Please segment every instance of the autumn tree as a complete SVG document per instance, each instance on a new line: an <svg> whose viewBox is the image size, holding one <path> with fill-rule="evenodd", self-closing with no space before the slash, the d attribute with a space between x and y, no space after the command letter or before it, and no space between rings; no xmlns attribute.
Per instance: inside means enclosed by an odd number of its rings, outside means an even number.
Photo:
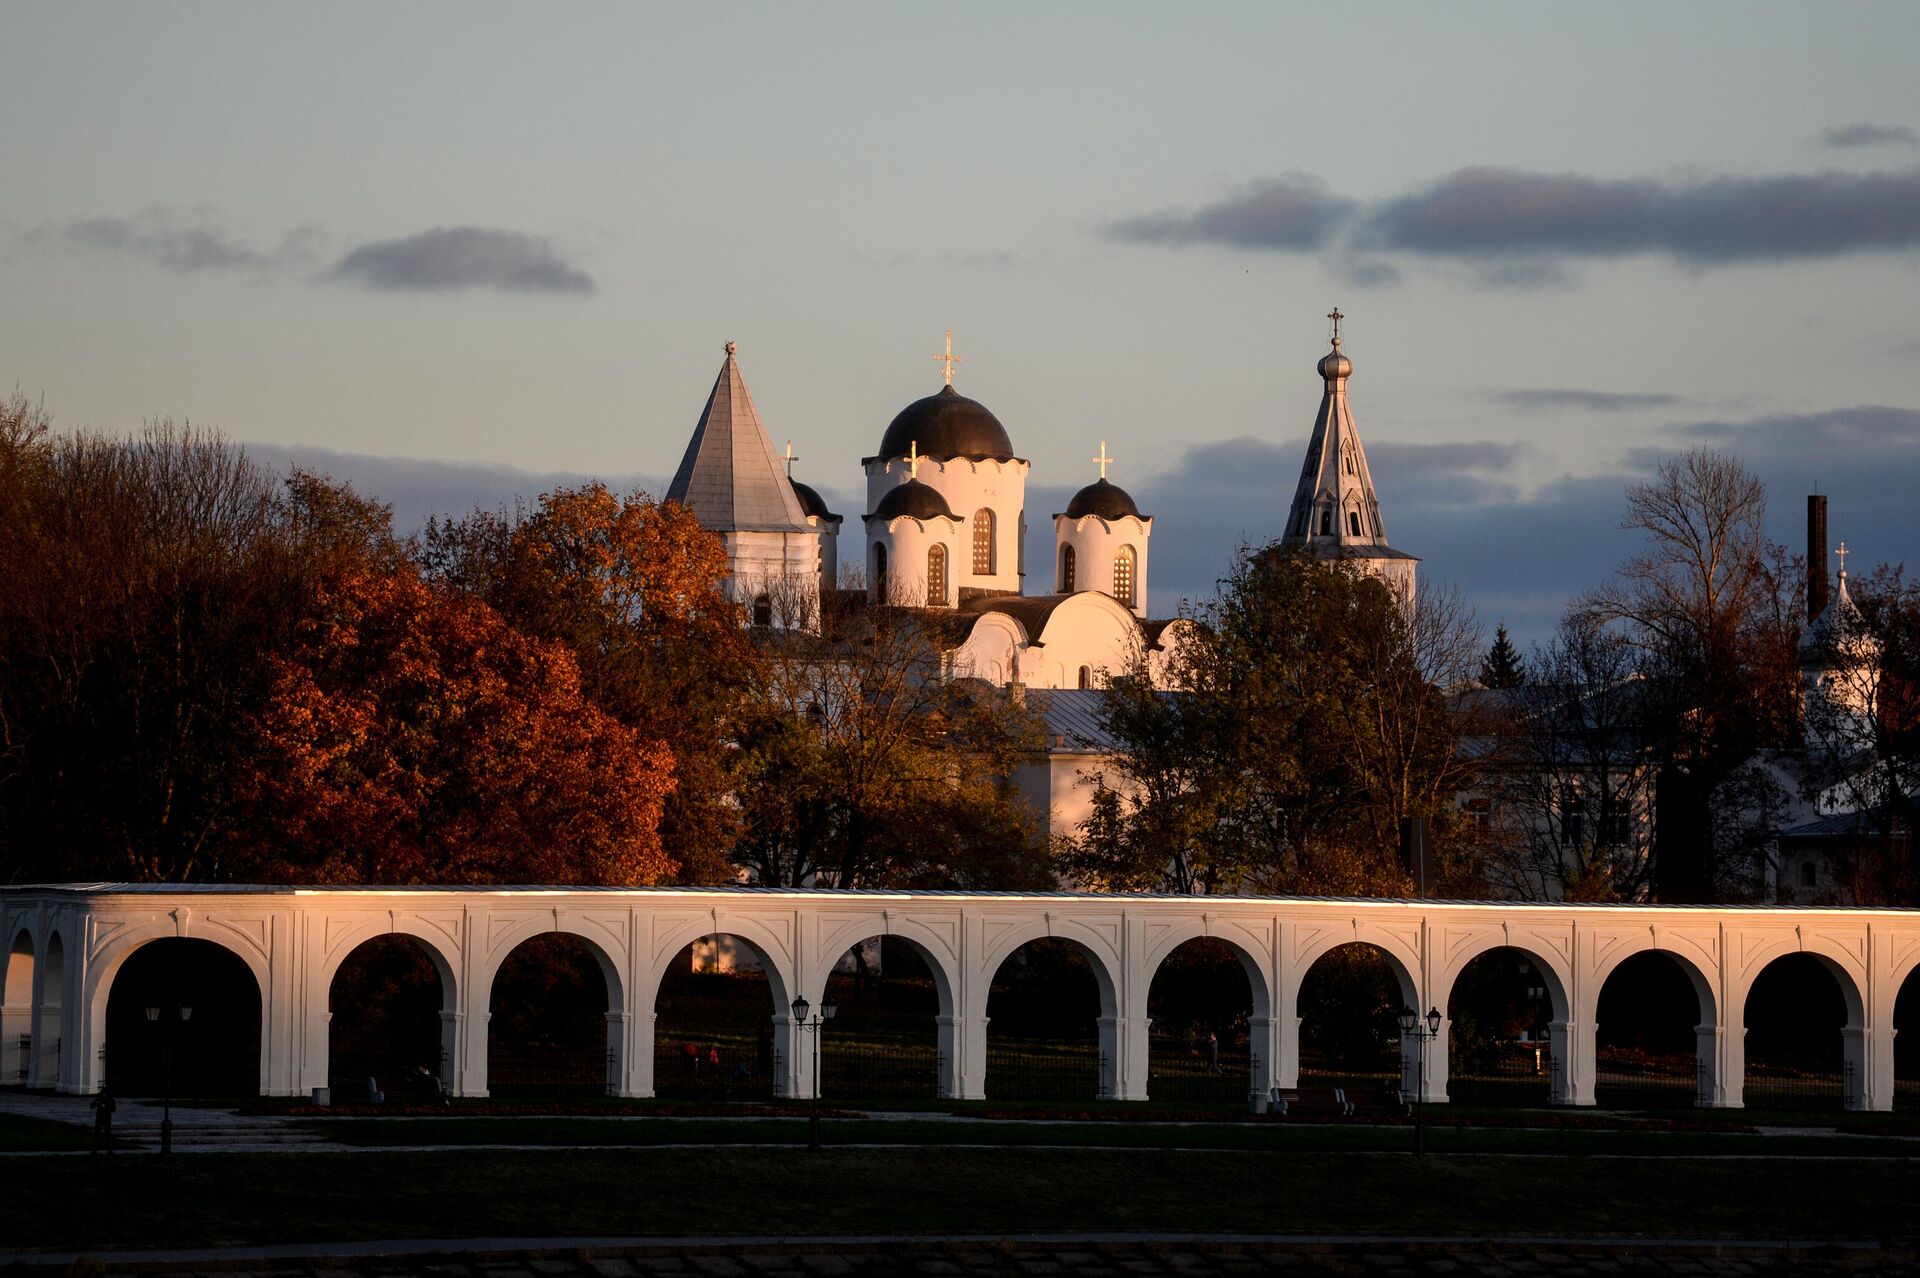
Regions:
<svg viewBox="0 0 1920 1278"><path fill-rule="evenodd" d="M1429 589L1411 606L1354 566L1271 546L1239 558L1195 637L1169 666L1174 693L1153 693L1144 665L1112 685L1102 708L1105 728L1121 745L1110 799L1096 795L1099 824L1065 851L1068 865L1089 882L1134 885L1157 873L1164 887L1216 891L1257 890L1385 894L1408 890L1398 857L1400 822L1414 816L1434 821L1443 853L1456 857L1466 847L1450 817L1452 799L1467 783L1471 767L1461 746L1468 727L1445 694L1471 676L1480 640L1457 596Z"/></svg>
<svg viewBox="0 0 1920 1278"><path fill-rule="evenodd" d="M867 607L842 595L823 610L820 632L767 636L764 687L741 738L742 756L736 796L745 826L734 855L756 881L769 884L829 883L839 886L1022 888L1049 885L1046 862L1025 808L1005 778L1042 743L1037 718L1004 690L957 674L945 664L946 616L898 606Z"/></svg>
<svg viewBox="0 0 1920 1278"><path fill-rule="evenodd" d="M1629 486L1623 527L1645 534L1646 549L1621 567L1613 580L1583 599L1579 611L1592 622L1617 625L1635 648L1641 673L1652 681L1646 711L1655 721L1658 762L1653 884L1664 899L1703 899L1715 895L1723 870L1714 864L1711 795L1756 748L1791 743L1797 721L1794 642L1797 635L1798 566L1764 538L1765 488L1738 459L1701 449L1660 462L1653 479Z"/></svg>
<svg viewBox="0 0 1920 1278"><path fill-rule="evenodd" d="M614 719L664 744L671 755L675 786L665 800L661 820L662 844L683 882L711 883L732 877L727 852L740 831L738 813L732 802L734 747L746 706L758 688L759 668L738 608L723 591L728 562L723 544L683 506L634 494L621 498L599 483L551 492L508 513L477 511L459 520L430 522L418 552L429 579L479 598L527 634L564 645L578 663L582 695Z"/></svg>

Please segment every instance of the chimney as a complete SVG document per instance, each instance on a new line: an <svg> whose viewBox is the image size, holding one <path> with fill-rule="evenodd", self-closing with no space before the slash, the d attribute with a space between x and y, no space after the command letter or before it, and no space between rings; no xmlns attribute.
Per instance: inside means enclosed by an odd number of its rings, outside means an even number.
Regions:
<svg viewBox="0 0 1920 1278"><path fill-rule="evenodd" d="M1809 622L1819 617L1827 606L1829 586L1827 567L1827 496L1815 494L1807 497L1807 618Z"/></svg>

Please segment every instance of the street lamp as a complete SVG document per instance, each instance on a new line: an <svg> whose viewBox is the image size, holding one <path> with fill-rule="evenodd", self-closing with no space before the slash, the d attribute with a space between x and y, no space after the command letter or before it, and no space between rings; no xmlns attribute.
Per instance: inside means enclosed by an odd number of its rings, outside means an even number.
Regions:
<svg viewBox="0 0 1920 1278"><path fill-rule="evenodd" d="M1424 1155L1424 1130L1421 1107L1424 1102L1427 1078L1426 1062L1427 1044L1438 1037L1443 1016L1436 1007L1430 1008L1423 1027L1419 1014L1404 1004L1398 1017L1403 1040L1410 1037L1419 1043L1417 1087L1409 1106L1414 1122L1416 1155Z"/></svg>
<svg viewBox="0 0 1920 1278"><path fill-rule="evenodd" d="M175 1021L186 1022L191 1019L192 1009L189 1005L176 1005L170 1009L150 1005L144 1010L149 1023L162 1023L163 1095L163 1118L160 1131L161 1139L160 1152L163 1156L171 1154L173 1127L170 1116L172 1028ZM163 1011L170 1011L174 1014L163 1018Z"/></svg>
<svg viewBox="0 0 1920 1278"><path fill-rule="evenodd" d="M796 1028L813 1035L812 1060L813 1064L812 1095L809 1135L809 1150L822 1149L819 1133L819 1104L821 1088L820 1037L826 1023L834 1018L838 1010L830 995L825 996L818 1014L809 1019L811 1006L802 994L793 1000L791 1008Z"/></svg>

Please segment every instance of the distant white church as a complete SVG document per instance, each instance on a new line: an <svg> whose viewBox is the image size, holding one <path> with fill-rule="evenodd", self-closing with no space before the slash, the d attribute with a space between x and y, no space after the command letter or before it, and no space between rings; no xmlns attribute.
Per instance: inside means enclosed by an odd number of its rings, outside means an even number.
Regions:
<svg viewBox="0 0 1920 1278"><path fill-rule="evenodd" d="M1155 520L1105 474L1112 460L1101 445L1098 476L1055 514L1052 559L1032 572L1025 559L1027 460L1016 455L1010 436L993 411L954 390L950 333L942 389L901 409L883 431L877 452L862 459L867 509L860 524L866 602L942 613L949 674L1031 691L1048 724L1049 756L1017 781L1052 833L1075 829L1089 807L1091 792L1081 779L1112 751L1097 735L1099 690L1114 674L1132 669L1140 656L1161 687L1173 655L1192 632L1193 621L1147 617L1149 550ZM735 343L727 342L722 367L666 496L689 507L701 524L724 539L729 561L727 588L757 626L812 625L825 593L840 589L841 516L831 513L815 490L790 478L790 458L777 453L740 373ZM1353 560L1412 602L1416 558L1388 545L1374 484L1346 395L1353 364L1343 352L1336 309L1331 350L1316 366L1324 388L1303 471L1281 539L1326 557ZM1031 576L1044 584L1028 594Z"/></svg>

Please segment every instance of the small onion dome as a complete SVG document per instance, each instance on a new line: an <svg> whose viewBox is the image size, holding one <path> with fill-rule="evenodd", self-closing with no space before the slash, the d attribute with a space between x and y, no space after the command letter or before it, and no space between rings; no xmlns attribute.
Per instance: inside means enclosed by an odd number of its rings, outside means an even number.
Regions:
<svg viewBox="0 0 1920 1278"><path fill-rule="evenodd" d="M936 394L911 403L894 418L883 436L878 455L883 460L906 455L917 442L919 455L939 458L966 457L1011 461L1014 456L1008 433L994 415L981 404L959 394L949 384Z"/></svg>
<svg viewBox="0 0 1920 1278"><path fill-rule="evenodd" d="M1078 491L1070 501L1065 512L1066 518L1075 519L1091 515L1111 521L1126 517L1141 518L1140 513L1134 500L1125 490L1102 478Z"/></svg>
<svg viewBox="0 0 1920 1278"><path fill-rule="evenodd" d="M1341 352L1336 344L1334 349L1317 363L1317 370L1324 380L1340 380L1349 377L1352 371L1352 361Z"/></svg>
<svg viewBox="0 0 1920 1278"><path fill-rule="evenodd" d="M937 490L921 481L914 479L892 489L883 496L869 519L889 520L904 516L923 520L937 518L955 518L946 500Z"/></svg>
<svg viewBox="0 0 1920 1278"><path fill-rule="evenodd" d="M803 510L807 515L830 521L834 517L817 491L804 483L789 480L791 486Z"/></svg>

